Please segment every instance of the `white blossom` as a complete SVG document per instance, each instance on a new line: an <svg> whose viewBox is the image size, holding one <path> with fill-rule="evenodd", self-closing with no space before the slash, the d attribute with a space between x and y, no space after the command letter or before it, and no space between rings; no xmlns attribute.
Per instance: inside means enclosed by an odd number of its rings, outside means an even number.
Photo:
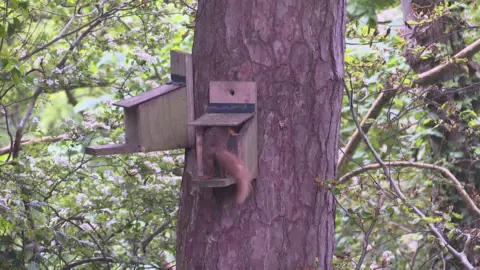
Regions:
<svg viewBox="0 0 480 270"><path fill-rule="evenodd" d="M60 54L65 51L69 49L65 47L57 47L56 52L58 54Z"/></svg>
<svg viewBox="0 0 480 270"><path fill-rule="evenodd" d="M32 157L30 156L26 156L26 158L29 162L31 166L34 166L36 164L36 160Z"/></svg>
<svg viewBox="0 0 480 270"><path fill-rule="evenodd" d="M111 229L113 225L117 223L115 219L111 219L113 220L109 220L106 224L106 226L110 229Z"/></svg>
<svg viewBox="0 0 480 270"><path fill-rule="evenodd" d="M109 196L111 194L110 189L108 186L104 186L101 191L105 196Z"/></svg>
<svg viewBox="0 0 480 270"><path fill-rule="evenodd" d="M63 157L59 157L58 156L54 157L54 159L55 163L60 164L66 167L73 167L73 164L68 161L68 160Z"/></svg>
<svg viewBox="0 0 480 270"><path fill-rule="evenodd" d="M43 82L43 79L39 78L34 78L33 83L35 84L33 85L38 85Z"/></svg>
<svg viewBox="0 0 480 270"><path fill-rule="evenodd" d="M80 225L78 226L81 228L85 231L92 231L92 230L97 228L98 226L95 224L91 222L89 223L83 223Z"/></svg>
<svg viewBox="0 0 480 270"><path fill-rule="evenodd" d="M169 156L163 156L162 159L163 162L174 163L174 161L173 157Z"/></svg>
<svg viewBox="0 0 480 270"><path fill-rule="evenodd" d="M161 168L158 167L157 164L153 164L153 163L149 161L145 161L144 164L149 167L153 170L158 174L162 172Z"/></svg>
<svg viewBox="0 0 480 270"><path fill-rule="evenodd" d="M382 260L388 263L389 262L393 259L394 259L394 256L392 252L388 250L382 253Z"/></svg>
<svg viewBox="0 0 480 270"><path fill-rule="evenodd" d="M86 194L80 193L78 195L77 193L76 201L77 205L82 204L84 200L87 200L88 198L88 196Z"/></svg>

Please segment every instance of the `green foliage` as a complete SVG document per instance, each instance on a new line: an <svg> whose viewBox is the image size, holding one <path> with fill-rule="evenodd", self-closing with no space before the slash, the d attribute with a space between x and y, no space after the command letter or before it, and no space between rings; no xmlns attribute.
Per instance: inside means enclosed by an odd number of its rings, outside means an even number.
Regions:
<svg viewBox="0 0 480 270"><path fill-rule="evenodd" d="M170 49L188 50L191 46L194 2L148 1L28 1L10 0L0 5L0 144L4 153L0 157L0 269L60 269L79 263L82 269L154 269L161 269L167 261L172 261L175 250L175 230L183 155L181 150L153 153L92 157L84 155L84 147L91 144L124 143L123 110L110 106L115 101L146 91L168 80ZM471 179L480 163L474 162L480 154L478 97L468 95L434 104L439 110L434 113L425 107L425 94L411 87L416 78L402 55L409 44L399 30L404 23L401 16L377 22L377 14L391 8L399 13L399 1L383 1L349 0L348 7L346 66L346 83L354 98L354 108L360 117L366 114L381 91L400 90L377 118L365 120L371 127L368 134L369 139L384 161L404 160L438 164L464 176L465 190L478 202L478 182L466 183L465 179ZM353 269L362 251L368 252L364 264L367 269L404 269L416 259L415 269L428 262L433 248L444 249L428 231L428 223L438 226L449 240L458 240L460 222L471 222L471 217L467 211L452 206L463 201L456 192L446 192L452 183L436 171L402 167L391 169L392 176L406 196L409 203L425 211L427 217L422 217L392 192L390 184L380 170L371 170L339 185L333 179L327 183L337 200L335 269ZM409 22L410 26L423 26L457 13L467 24L461 30L447 28L445 34L461 31L467 45L479 38L476 25L480 23L480 12L471 1L457 1L452 4L437 7L429 14L418 8L421 20ZM422 59L434 59L441 63L452 61L448 45L416 46L410 51ZM465 136L462 144L469 151L463 151L455 144L445 144L444 156L438 157L430 145L431 140L447 140L454 130ZM376 162L369 150L362 146L352 156L353 161L339 174ZM349 110L349 100L345 95L340 137L345 143L356 129ZM26 142L15 155L7 153L18 132ZM461 81L456 77L443 86L457 88ZM466 161L471 171L465 173L456 165ZM436 187L442 189L436 201L429 200ZM386 191L384 200L379 208L380 188ZM371 227L367 243L364 237ZM458 66L466 60L455 60Z"/></svg>
<svg viewBox="0 0 480 270"><path fill-rule="evenodd" d="M84 147L90 144L122 143L124 139L122 109L111 106L112 102L138 94L167 81L169 72L170 50L176 49L188 51L192 44L192 36L187 27L193 20L194 2L186 1L189 7L182 4L158 1L9 1L0 5L0 115L0 145L8 148L23 123L22 118L31 114L24 122L23 139L27 141L16 158L9 154L0 155L0 233L0 269L61 269L76 263L83 269L103 269L107 264L113 269L162 269L166 262L174 261L176 220L183 161L183 150L154 153L93 157L84 155Z"/></svg>
<svg viewBox="0 0 480 270"><path fill-rule="evenodd" d="M479 105L478 86L469 88L468 84L475 82L474 75L466 80L455 77L443 83L445 88L460 89L459 95L450 94L448 99L428 103L439 110L435 112L425 105L429 102L425 89L413 88L412 82L418 77L409 67L404 56L408 43L400 27L404 25L400 9L397 5L398 15L385 25L377 24L376 17L380 9L390 7L399 3L382 2L385 6L378 6L375 2L349 1L348 14L354 17L347 25L347 45L345 58L346 72L346 85L353 95L354 109L361 121L381 92L398 89L397 95L384 107L378 118L364 120L371 126L367 137L385 162L396 161L418 162L441 165L453 172L464 185L467 192L478 203L478 178L479 164L480 130ZM463 246L464 237L458 228L472 226L472 216L465 207L465 202L454 188L451 181L437 171L408 167L391 167L390 171L394 180L405 195L407 202L427 213L424 219L396 195L381 169L364 172L340 185L330 184L330 189L337 199L335 269L354 269L362 251L367 253L361 269L423 269L432 262L442 261L437 257L430 256L440 245L436 237L429 234L428 224L434 224L453 243L461 237L460 252ZM456 1L453 5L439 6L432 12L421 13L422 19L410 25L425 25L455 14L465 20L466 25L478 20L479 11L471 1ZM428 59L434 58L440 63L450 62L452 54L450 47L435 42L432 46L418 46L410 48L417 58ZM369 150L362 143L352 157L352 161L339 172L339 177L358 168L377 162ZM349 106L349 99L345 95L340 134L343 148L355 129ZM457 25L468 44L479 38L478 26L462 28ZM432 140L442 141L443 157L431 145ZM387 191L381 207L377 210L381 189ZM457 132L466 139L452 143L451 135L459 136ZM444 35L451 35L459 31L447 28ZM456 166L461 162L465 162L468 171ZM371 225L372 229L367 242L363 242ZM454 62L466 62L462 59Z"/></svg>

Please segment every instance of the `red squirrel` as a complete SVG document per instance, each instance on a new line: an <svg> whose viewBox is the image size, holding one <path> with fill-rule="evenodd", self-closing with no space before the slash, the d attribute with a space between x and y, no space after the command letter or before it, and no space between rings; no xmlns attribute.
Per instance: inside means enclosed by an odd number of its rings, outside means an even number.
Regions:
<svg viewBox="0 0 480 270"><path fill-rule="evenodd" d="M236 179L237 183L236 203L240 204L244 202L250 191L250 183L252 179L251 175L248 169L239 158L228 150L227 145L229 137L238 135L231 127L210 127L205 130L203 141L203 163L205 175L200 178L204 180L212 178L214 173L214 159L216 158L222 170L223 176L226 176L225 173L230 176Z"/></svg>

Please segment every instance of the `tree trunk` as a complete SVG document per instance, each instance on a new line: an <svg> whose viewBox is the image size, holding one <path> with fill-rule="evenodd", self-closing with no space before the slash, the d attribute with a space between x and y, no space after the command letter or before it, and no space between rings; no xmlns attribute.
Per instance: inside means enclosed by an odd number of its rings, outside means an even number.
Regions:
<svg viewBox="0 0 480 270"><path fill-rule="evenodd" d="M324 269L332 269L332 260L334 248L334 225L335 203L332 193L315 182L317 177L323 181L335 177L343 87L344 65L345 0L324 0L199 0L193 53L195 104L195 114L197 118L204 112L208 99L208 82L214 80L257 81L258 96L259 148L259 172L257 180L253 182L253 191L244 204L236 205L234 201L235 186L218 189L196 188L191 185L195 155L193 150L188 150L182 187L177 232L177 269L306 269L315 265Z"/></svg>

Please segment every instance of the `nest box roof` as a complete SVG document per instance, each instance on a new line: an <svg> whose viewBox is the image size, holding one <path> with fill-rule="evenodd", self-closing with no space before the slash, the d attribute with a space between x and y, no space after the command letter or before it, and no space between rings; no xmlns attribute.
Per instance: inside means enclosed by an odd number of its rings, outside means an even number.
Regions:
<svg viewBox="0 0 480 270"><path fill-rule="evenodd" d="M152 89L152 90L145 92L133 97L114 103L112 104L114 105L126 108L131 108L139 105L150 100L166 94L175 90L185 87L185 85L181 84L166 84L168 85L163 85Z"/></svg>

